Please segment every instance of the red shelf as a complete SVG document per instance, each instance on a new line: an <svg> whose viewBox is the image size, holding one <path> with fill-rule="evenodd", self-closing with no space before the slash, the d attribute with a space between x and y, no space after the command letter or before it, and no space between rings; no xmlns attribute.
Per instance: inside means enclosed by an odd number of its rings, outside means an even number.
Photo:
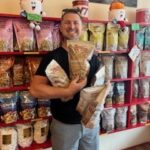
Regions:
<svg viewBox="0 0 150 150"><path fill-rule="evenodd" d="M131 105L141 104L147 102L149 102L150 100L150 98L133 98L131 102Z"/></svg>
<svg viewBox="0 0 150 150"><path fill-rule="evenodd" d="M100 132L100 135L109 134L110 134L118 132L127 130L132 129L139 127L148 126L150 125L150 121L149 121L145 123L137 123L137 124L133 126L127 127L126 128L117 130L117 129L110 131L107 132L103 131Z"/></svg>
<svg viewBox="0 0 150 150"><path fill-rule="evenodd" d="M139 26L150 26L150 23L146 23L142 22L144 23L137 23L141 25Z"/></svg>
<svg viewBox="0 0 150 150"><path fill-rule="evenodd" d="M126 50L114 51L110 51L108 50L104 51L106 50L100 51L102 50L96 50L96 53L103 54L122 54L130 52L128 51L130 50Z"/></svg>
<svg viewBox="0 0 150 150"><path fill-rule="evenodd" d="M40 149L38 150L45 148L50 148L52 145L50 139L48 140L44 143L40 144L38 144L34 142L32 144L30 147L24 148L19 147L19 150L35 150Z"/></svg>
<svg viewBox="0 0 150 150"><path fill-rule="evenodd" d="M53 118L50 116L48 117L41 118L37 118L30 120L25 120L19 119L15 122L7 124L6 124L2 122L0 122L0 127L14 126L17 124L24 124L37 121L42 120L49 119L50 120Z"/></svg>
<svg viewBox="0 0 150 150"><path fill-rule="evenodd" d="M132 77L131 80L137 80L142 79L146 79L150 78L150 76L142 76L138 77Z"/></svg>
<svg viewBox="0 0 150 150"><path fill-rule="evenodd" d="M104 108L106 109L111 108L116 108L121 107L130 106L130 103L125 103L123 104L113 104L112 106L108 106Z"/></svg>
<svg viewBox="0 0 150 150"><path fill-rule="evenodd" d="M105 107L105 109L110 108L116 108L123 107L127 106L129 109L127 113L127 127L124 129L116 130L116 129L108 133L104 132L100 133L103 134L114 133L131 129L144 126L150 125L150 121L146 123L142 124L139 124L139 123L134 126L131 126L130 121L130 106L134 105L139 104L150 101L150 98L146 99L138 98L132 98L133 88L133 84L132 84L134 80L146 79L150 78L150 76L138 77L132 77L133 71L133 63L129 57L128 58L128 77L130 78L114 78L110 81L113 82L125 82L126 86L125 100L125 104L113 104L112 107ZM136 35L135 37L136 31L131 31L129 42L129 48L128 50L112 51L107 50L105 51L101 51L97 50L96 52L100 54L111 54L115 55L123 54L127 56L127 55L130 51L130 49L135 45ZM7 55L7 56L12 55L16 56L19 55L43 55L49 52L47 51L42 51L34 50L36 51L28 52L22 52L17 51L11 52L1 52L0 50L0 56ZM31 146L27 148L23 148L19 147L19 150L33 150L46 148L51 147L51 144L50 139L45 142L46 143L40 144L36 144L34 141ZM0 88L0 92L6 92L15 91L28 90L28 86L30 85L23 85L19 86L15 86L6 88ZM28 121L21 120L17 120L17 122L9 124L1 123L0 122L0 127L13 126L14 126L18 123L25 124L23 123L27 123L41 119L45 119L43 118L37 118L33 120L26 120ZM11 18L13 19L14 18L25 19L25 18L19 15L5 14L0 14L1 17ZM86 23L102 23L106 24L110 21L92 20L84 19L86 20L82 20ZM60 22L61 18L43 17L42 19L44 20L51 21ZM139 25L144 26L150 26L150 23L142 23ZM146 52L150 52L150 50L143 50L142 53ZM128 26L132 25L128 23L127 23ZM51 118L50 116L49 119Z"/></svg>
<svg viewBox="0 0 150 150"><path fill-rule="evenodd" d="M150 50L143 50L141 51L142 53L146 52L150 52Z"/></svg>
<svg viewBox="0 0 150 150"><path fill-rule="evenodd" d="M149 126L150 125L150 121L145 122L147 123L138 123L135 125L130 127L131 129L134 128L146 126Z"/></svg>
<svg viewBox="0 0 150 150"><path fill-rule="evenodd" d="M120 82L127 81L131 80L131 78L114 78L110 81L113 82Z"/></svg>
<svg viewBox="0 0 150 150"><path fill-rule="evenodd" d="M0 88L0 92L4 92L17 91L28 90L28 86L30 85L23 85L19 86L16 86L3 88Z"/></svg>
<svg viewBox="0 0 150 150"><path fill-rule="evenodd" d="M14 18L26 18L21 16L22 15L16 14L6 14L0 13L0 17ZM47 17L42 17L43 20L58 21L62 20L61 19L61 18Z"/></svg>
<svg viewBox="0 0 150 150"><path fill-rule="evenodd" d="M43 55L48 53L48 51L35 51L31 52L0 52L0 55L38 55L41 54L39 55L43 54Z"/></svg>

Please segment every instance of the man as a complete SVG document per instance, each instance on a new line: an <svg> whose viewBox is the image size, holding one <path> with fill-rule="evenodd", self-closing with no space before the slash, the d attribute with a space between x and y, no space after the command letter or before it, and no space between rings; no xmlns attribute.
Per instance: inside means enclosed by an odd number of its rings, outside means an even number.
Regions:
<svg viewBox="0 0 150 150"><path fill-rule="evenodd" d="M74 9L65 9L60 25L60 31L63 37L62 46L47 54L43 59L35 75L31 84L30 91L33 96L40 98L49 98L51 101L51 112L53 117L51 125L51 137L53 150L99 150L99 128L89 129L84 127L81 123L81 115L76 111L76 107L79 100L79 96L80 92L83 87L89 86L95 74L99 67L99 62L96 56L93 56L89 63L90 63L90 70L87 79L79 80L79 76L72 81L71 81L68 87L64 88L57 87L53 87L47 77L46 78L45 70L47 66L53 58L60 65L69 77L69 71L68 52L67 54L68 49L66 45L66 40L72 40L77 39L80 37L82 30L82 19L78 11ZM64 103L64 98L66 100Z"/></svg>

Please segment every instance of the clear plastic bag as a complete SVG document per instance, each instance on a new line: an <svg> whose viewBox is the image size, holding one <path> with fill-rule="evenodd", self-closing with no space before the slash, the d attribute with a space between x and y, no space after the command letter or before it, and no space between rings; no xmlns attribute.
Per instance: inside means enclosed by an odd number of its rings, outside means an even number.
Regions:
<svg viewBox="0 0 150 150"><path fill-rule="evenodd" d="M36 38L37 43L38 51L52 51L53 49L53 42L52 33L54 26L54 22L46 21L45 21L40 24L41 28L40 32L38 31L35 32Z"/></svg>
<svg viewBox="0 0 150 150"><path fill-rule="evenodd" d="M14 22L13 22L16 38L17 44L16 42L19 51L34 51L35 49L35 44L33 30L28 26L28 22L24 20L14 20Z"/></svg>
<svg viewBox="0 0 150 150"><path fill-rule="evenodd" d="M36 109L35 111L36 106L36 102L34 97L32 97L30 93L28 92L30 91L21 91L20 94L20 102L21 100L20 105L21 109L20 114L22 119L25 120L30 120L35 118L36 116L36 111L35 113Z"/></svg>
<svg viewBox="0 0 150 150"><path fill-rule="evenodd" d="M17 101L18 99L17 92L15 93L0 93L0 102L1 118L2 122L6 123L7 124L16 122L18 118L17 107Z"/></svg>
<svg viewBox="0 0 150 150"><path fill-rule="evenodd" d="M0 51L3 52L8 52L13 51L13 30L12 23L12 19L2 18L0 20Z"/></svg>
<svg viewBox="0 0 150 150"><path fill-rule="evenodd" d="M32 145L33 139L33 128L31 124L18 124L16 125L17 129L18 137L18 142L19 146L23 148L28 147L30 147L31 143Z"/></svg>

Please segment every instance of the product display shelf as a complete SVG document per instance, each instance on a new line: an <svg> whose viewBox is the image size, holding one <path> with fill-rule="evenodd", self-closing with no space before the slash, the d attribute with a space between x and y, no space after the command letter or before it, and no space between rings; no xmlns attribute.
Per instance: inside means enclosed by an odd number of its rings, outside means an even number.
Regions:
<svg viewBox="0 0 150 150"><path fill-rule="evenodd" d="M128 106L127 117L127 123L126 128L120 130L116 129L109 132L106 132L102 131L101 134L108 134L122 131L136 128L145 126L149 126L150 125L150 121L149 120L145 122L140 123L139 121L134 125L131 124L132 115L131 114L132 108L130 108L134 105L143 104L147 102L150 102L150 97L146 98L133 98L133 84L135 80L137 80L150 79L150 76L142 76L144 75L137 77L133 77L134 63L130 58L128 55L128 78L124 78L122 79L114 78L110 81L113 82L120 82L124 81L126 84L126 93L125 98L126 96L125 103L123 104L114 104L113 103L112 108L117 108L121 107ZM136 45L136 31L132 31L131 29L130 33L129 44L129 50L124 52L124 51L119 52L107 51L100 51L97 53L104 54L111 54L115 55L122 54L129 54L133 46ZM150 23L141 23L140 26L150 26ZM141 53L150 52L150 50L141 50ZM105 107L105 109L109 108L110 107Z"/></svg>
<svg viewBox="0 0 150 150"><path fill-rule="evenodd" d="M25 120L19 119L15 122L6 124L7 123L0 122L0 127L14 126L17 124L24 124L32 122L40 121L45 119L49 119L51 123L52 116L51 118L51 116L47 116L49 117L37 118L29 120Z"/></svg>
<svg viewBox="0 0 150 150"><path fill-rule="evenodd" d="M13 18L25 18L17 14L12 14L0 13L0 17ZM61 19L60 18L48 17L43 17L42 20L44 20L49 21L47 20L52 21L60 21Z"/></svg>
<svg viewBox="0 0 150 150"><path fill-rule="evenodd" d="M96 53L101 54L125 54L129 52L129 50L125 50L117 51L105 50L107 51L103 50L105 51L97 50L96 49Z"/></svg>
<svg viewBox="0 0 150 150"><path fill-rule="evenodd" d="M139 77L132 77L134 76L133 74L134 70L133 72L134 68L134 62L133 62L130 60L131 63L130 63L131 79L131 87L130 100L130 104L128 114L128 122L129 128L132 128L130 129L144 126L148 126L150 125L150 121L149 120L145 122L141 123L138 121L136 125L131 125L130 119L131 121L132 116L129 111L130 111L132 106L134 105L143 104L147 102L150 102L150 94L148 98L134 98L133 95L133 91L134 93L133 88L134 90L133 85L134 81L137 80L150 79L150 76L144 76L139 75ZM136 39L136 31L131 31L131 48L135 45L137 44ZM138 23L140 27L141 26L150 26L150 23ZM141 54L146 52L150 52L150 50L141 50L140 52Z"/></svg>
<svg viewBox="0 0 150 150"><path fill-rule="evenodd" d="M29 85L25 84L25 85L16 86L8 87L0 88L0 92L6 92L19 91L28 90Z"/></svg>
<svg viewBox="0 0 150 150"><path fill-rule="evenodd" d="M3 55L13 55L11 56L16 55L43 55L49 52L45 51L39 51L41 52L36 51L28 52L23 52L15 51L13 52L0 52L0 56Z"/></svg>
<svg viewBox="0 0 150 150"><path fill-rule="evenodd" d="M125 102L124 104L112 104L112 106L105 106L104 110L105 109L112 108L117 108L126 106L130 106L129 102Z"/></svg>
<svg viewBox="0 0 150 150"><path fill-rule="evenodd" d="M23 148L19 146L18 145L18 150L32 150L30 149L34 150L47 148L51 147L51 144L50 137L48 137L47 141L43 143L39 144L33 141L31 145L30 146L30 147ZM20 119L13 123L6 124L4 123L0 123L0 127L12 127L16 125L17 124L26 124L32 122L39 121L40 120L49 119L51 122L51 116L42 118L37 118L30 120L22 120Z"/></svg>
<svg viewBox="0 0 150 150"><path fill-rule="evenodd" d="M33 142L31 146L27 148L23 148L19 147L19 150L42 150L48 148L52 146L51 144L50 137L49 140L48 139L45 143L39 144L38 144L34 142Z"/></svg>
<svg viewBox="0 0 150 150"><path fill-rule="evenodd" d="M102 130L100 133L103 137L103 135L112 134L118 132L125 131L126 130L130 130L136 128L147 126L150 126L150 121L145 122L147 123L138 123L135 125L130 125L130 126L123 129L117 129L110 131L107 132Z"/></svg>
<svg viewBox="0 0 150 150"><path fill-rule="evenodd" d="M1 50L0 51L0 56L10 56L19 57L21 56L24 60L25 56L42 56L49 52L48 51L44 51L40 50L41 51L36 50L32 51L16 51L10 50L8 53L7 50L4 52ZM51 147L51 144L50 137L48 137L47 141L41 144L37 144L34 140L30 147L25 148L19 147L17 148L20 150L33 150L49 148ZM43 118L37 118L30 120L25 120L19 119L15 122L7 124L2 122L1 120L0 124L0 128L4 127L12 127L16 125L17 124L24 124L33 122L38 121L43 119L47 119L51 120L51 116ZM21 91L28 90L29 84L25 84L23 85L13 86L13 85L10 87L0 87L0 92L8 92ZM9 18L16 19L16 18L20 20L25 18L18 16L20 15L4 14L0 14L0 17L5 18ZM54 18L44 17L43 20L59 22L60 20L60 18Z"/></svg>
<svg viewBox="0 0 150 150"><path fill-rule="evenodd" d="M126 89L125 102L124 104L113 104L112 106L113 108L117 108L126 106L128 107L127 118L127 125L125 129L118 130L114 130L110 132L107 133L102 131L101 134L105 134L119 132L125 130L131 129L143 126L148 125L150 124L150 122L148 122L144 124L138 124L134 125L134 126L130 124L130 106L134 104L142 103L143 101L142 99L133 99L132 96L133 91L132 88L133 81L137 79L141 79L150 78L150 77L142 77L134 78L132 77L133 69L133 63L129 57L128 58L128 77L126 78L121 79L115 78L112 79L111 82L120 82L124 81L126 85ZM98 51L97 49L97 53L102 54L110 54L119 55L121 54L128 55L128 54L135 43L135 32L133 31L131 31L129 41L129 49L124 51L125 50L119 51L108 51L110 50L102 51ZM20 55L43 55L47 53L48 52L36 52L38 51L30 52L21 52L15 51L13 52L0 52L0 55L15 55L13 56ZM42 144L38 144L34 143L28 148L18 148L21 150L27 150L44 148L51 147L51 144L49 140ZM27 90L28 89L28 85L23 85L21 86L15 86L8 88L0 88L0 92L17 91ZM23 19L23 17L18 16L20 15L0 14L0 17L12 18L16 18ZM60 18L56 18L44 17L43 20L60 22ZM84 20L84 22L90 23L88 22L103 23L105 24L109 22L108 21L90 20ZM20 120L17 122L24 123L25 123L24 121ZM2 122L0 125L1 126L5 126ZM146 101L150 99L148 99L144 99L144 101ZM141 24L144 26L145 24ZM147 25L150 25L150 24L146 24ZM129 26L131 25L129 24L128 24Z"/></svg>

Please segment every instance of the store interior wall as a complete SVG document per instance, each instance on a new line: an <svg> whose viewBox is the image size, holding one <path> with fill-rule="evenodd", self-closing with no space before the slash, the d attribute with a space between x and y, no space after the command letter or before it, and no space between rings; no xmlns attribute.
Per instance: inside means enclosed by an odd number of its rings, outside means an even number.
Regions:
<svg viewBox="0 0 150 150"><path fill-rule="evenodd" d="M150 127L140 127L142 128L138 128L124 131L111 134L107 134L103 135L100 136L100 140L101 150L118 150L135 145L146 142L146 141L150 141ZM60 0L59 2L56 0L44 0L43 5L44 10L46 13L48 17L52 17L59 18L61 15L61 10L65 8L69 8L72 7L72 0ZM107 21L108 17L109 5L94 3L89 3L89 19L92 20L103 20ZM11 14L15 14L19 15L20 11L20 6L19 4L20 0L0 0L0 13ZM148 5L150 8L150 0L138 0L137 8L129 7L126 7L126 10L129 22L135 22L135 18L136 10L138 8L147 8Z"/></svg>
<svg viewBox="0 0 150 150"><path fill-rule="evenodd" d="M61 16L61 10L65 8L69 8L72 7L72 1L74 0L60 0L59 2L56 0L43 0L43 6L44 10L47 14L48 17L53 17L57 18ZM89 19L100 20L108 20L108 17L109 5L96 3L89 3ZM20 0L0 0L0 13L19 14L20 12L20 4L19 6ZM139 8L146 8L148 5L150 8L150 0L137 0L137 8L129 7L126 7L127 17L129 22L135 22L135 15L136 9Z"/></svg>

